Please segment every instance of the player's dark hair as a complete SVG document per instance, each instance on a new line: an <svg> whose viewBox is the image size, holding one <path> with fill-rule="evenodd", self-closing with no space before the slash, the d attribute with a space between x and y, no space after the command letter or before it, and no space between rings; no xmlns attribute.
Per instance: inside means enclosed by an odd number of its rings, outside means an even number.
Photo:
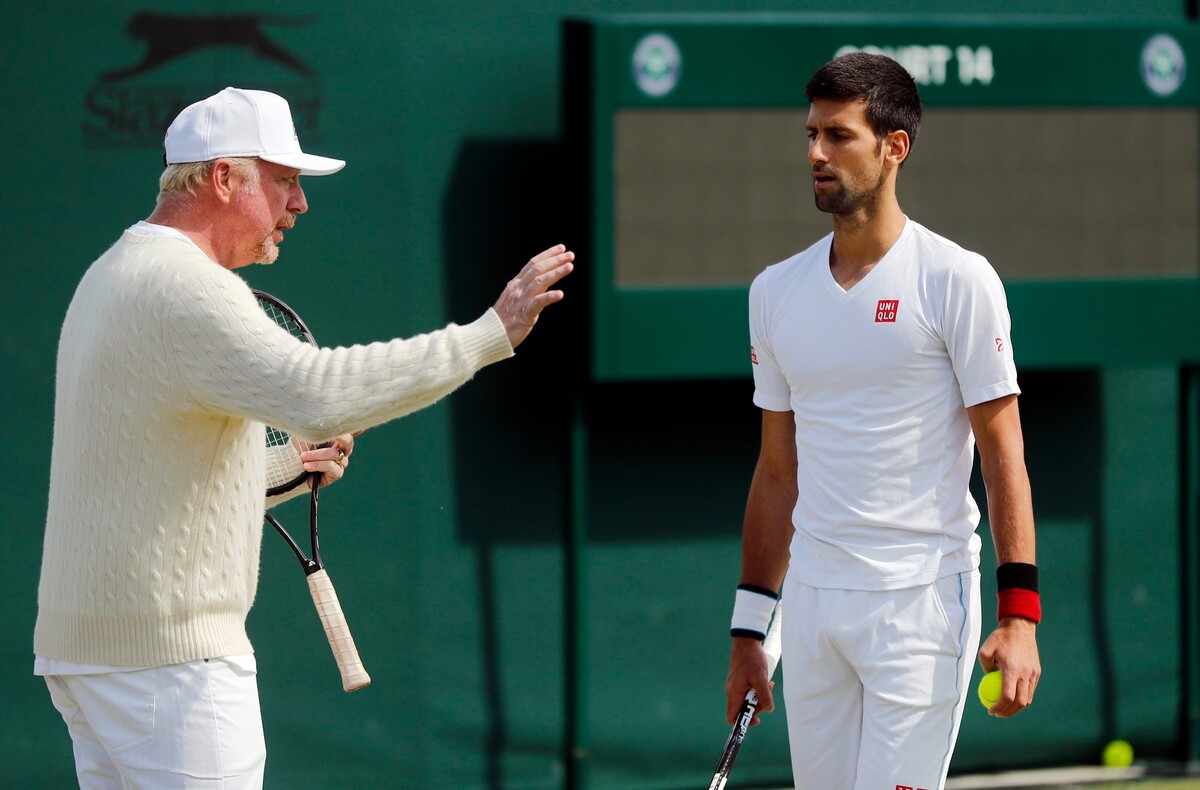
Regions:
<svg viewBox="0 0 1200 790"><path fill-rule="evenodd" d="M818 99L842 101L864 100L866 104L865 118L878 139L896 130L906 131L913 145L918 134L922 115L922 104L916 83L907 70L891 57L863 52L851 52L833 59L817 70L806 86L806 97L810 103Z"/></svg>

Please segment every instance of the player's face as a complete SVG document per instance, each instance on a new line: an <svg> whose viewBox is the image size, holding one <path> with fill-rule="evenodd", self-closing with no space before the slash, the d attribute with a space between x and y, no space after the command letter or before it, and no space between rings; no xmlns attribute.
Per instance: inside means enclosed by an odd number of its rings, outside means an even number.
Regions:
<svg viewBox="0 0 1200 790"><path fill-rule="evenodd" d="M884 165L884 145L867 123L865 100L850 101L816 100L811 104L807 125L809 144L808 158L812 167L815 202L820 211L836 214L847 214L866 207L875 202L884 184L886 173Z"/></svg>
<svg viewBox="0 0 1200 790"><path fill-rule="evenodd" d="M277 260L279 253L278 245L283 241L283 231L294 226L296 215L307 211L307 202L299 181L301 171L259 160L258 165L258 183L243 182L238 191L236 199L246 226L245 238L247 246L244 259L250 262L269 264Z"/></svg>

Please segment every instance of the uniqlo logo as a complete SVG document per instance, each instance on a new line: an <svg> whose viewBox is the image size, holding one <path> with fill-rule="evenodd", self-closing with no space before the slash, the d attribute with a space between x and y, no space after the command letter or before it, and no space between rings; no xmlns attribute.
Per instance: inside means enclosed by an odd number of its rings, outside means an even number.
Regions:
<svg viewBox="0 0 1200 790"><path fill-rule="evenodd" d="M895 322L898 310L898 300L880 300L877 306L877 310L875 318L875 323ZM909 790L908 788L898 788L898 790Z"/></svg>

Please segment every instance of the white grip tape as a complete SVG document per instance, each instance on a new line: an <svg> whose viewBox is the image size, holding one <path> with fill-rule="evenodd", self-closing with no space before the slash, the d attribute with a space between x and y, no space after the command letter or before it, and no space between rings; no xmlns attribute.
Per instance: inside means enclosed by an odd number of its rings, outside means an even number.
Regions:
<svg viewBox="0 0 1200 790"><path fill-rule="evenodd" d="M753 591L739 588L736 592L735 601L731 623L731 630L737 630L746 631L758 634L760 639L765 638L777 600L776 597Z"/></svg>
<svg viewBox="0 0 1200 790"><path fill-rule="evenodd" d="M781 632L782 610L783 602L781 598L775 606L773 619L763 644L764 653L768 663L767 673L769 678L773 677L781 656Z"/></svg>
<svg viewBox="0 0 1200 790"><path fill-rule="evenodd" d="M350 692L370 684L370 678L363 666L332 583L323 568L307 576L309 588L320 619L331 647L342 678L344 691Z"/></svg>

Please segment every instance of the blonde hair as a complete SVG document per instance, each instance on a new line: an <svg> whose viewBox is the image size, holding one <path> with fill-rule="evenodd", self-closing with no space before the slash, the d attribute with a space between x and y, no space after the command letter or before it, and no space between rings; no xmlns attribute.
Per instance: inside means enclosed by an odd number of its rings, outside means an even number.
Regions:
<svg viewBox="0 0 1200 790"><path fill-rule="evenodd" d="M202 162L168 164L159 178L159 191L156 203L160 205L165 201L171 199L187 199L183 196L195 197L199 188L209 178L216 159ZM224 158L252 191L259 187L259 174L256 157Z"/></svg>

